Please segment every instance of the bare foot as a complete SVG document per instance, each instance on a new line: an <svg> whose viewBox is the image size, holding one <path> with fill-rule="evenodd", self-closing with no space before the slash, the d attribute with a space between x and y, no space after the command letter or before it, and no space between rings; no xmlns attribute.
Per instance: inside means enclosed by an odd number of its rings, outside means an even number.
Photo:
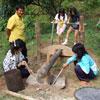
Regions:
<svg viewBox="0 0 100 100"><path fill-rule="evenodd" d="M82 81L81 80L80 85L84 87L85 86L91 86L90 82Z"/></svg>

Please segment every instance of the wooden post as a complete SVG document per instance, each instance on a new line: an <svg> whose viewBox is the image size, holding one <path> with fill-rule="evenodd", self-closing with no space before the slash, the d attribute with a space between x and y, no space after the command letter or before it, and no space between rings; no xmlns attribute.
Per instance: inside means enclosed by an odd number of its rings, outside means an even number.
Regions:
<svg viewBox="0 0 100 100"><path fill-rule="evenodd" d="M54 29L54 24L56 23L52 22L52 27L51 38L51 43L53 46L53 41Z"/></svg>
<svg viewBox="0 0 100 100"><path fill-rule="evenodd" d="M40 51L41 41L40 36L41 38L41 31L40 24L41 23L37 22L35 24L35 32L36 36L37 48L37 54L36 52L37 57L37 61L39 61L41 57Z"/></svg>
<svg viewBox="0 0 100 100"><path fill-rule="evenodd" d="M85 41L85 28L84 21L84 17L82 16L80 16L80 21L81 29L79 33L79 40L83 45Z"/></svg>

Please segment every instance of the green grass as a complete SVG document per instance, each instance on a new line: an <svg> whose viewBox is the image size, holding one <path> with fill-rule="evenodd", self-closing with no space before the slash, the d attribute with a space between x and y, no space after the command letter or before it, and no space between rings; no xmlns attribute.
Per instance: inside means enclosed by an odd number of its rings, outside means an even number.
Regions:
<svg viewBox="0 0 100 100"><path fill-rule="evenodd" d="M0 37L0 74L1 74L3 70L2 63L5 55L9 47L7 39L5 34L3 33L5 32L0 32L1 36Z"/></svg>
<svg viewBox="0 0 100 100"><path fill-rule="evenodd" d="M86 43L85 44L87 48L89 48L93 49L94 53L99 57L100 57L100 49L99 51L100 45L100 37L99 33L100 35L100 30L97 30L96 25L96 24L98 20L99 19L89 19L91 20L87 20L86 33L85 31L86 39Z"/></svg>

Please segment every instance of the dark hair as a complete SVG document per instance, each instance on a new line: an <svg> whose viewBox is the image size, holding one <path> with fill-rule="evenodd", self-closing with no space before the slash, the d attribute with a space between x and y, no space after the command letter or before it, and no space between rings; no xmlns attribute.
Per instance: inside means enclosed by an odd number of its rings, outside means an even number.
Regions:
<svg viewBox="0 0 100 100"><path fill-rule="evenodd" d="M72 6L72 8L71 6L68 10L68 15L70 16L74 15L72 13L74 12L75 15L78 15L79 13L76 8Z"/></svg>
<svg viewBox="0 0 100 100"><path fill-rule="evenodd" d="M88 54L88 53L85 49L84 45L80 43L75 44L72 48L72 51L77 54L77 59L80 60L81 60L81 58L85 55L83 54Z"/></svg>
<svg viewBox="0 0 100 100"><path fill-rule="evenodd" d="M59 14L58 17L60 20L60 14L62 14L64 20L65 18L65 10L63 8L59 10Z"/></svg>
<svg viewBox="0 0 100 100"><path fill-rule="evenodd" d="M10 47L12 55L16 54L15 53L15 49L17 52L20 48L20 44L19 46L18 40L14 40L16 41L10 43Z"/></svg>
<svg viewBox="0 0 100 100"><path fill-rule="evenodd" d="M17 5L16 8L16 10L20 9L20 8L24 10L25 9L23 5Z"/></svg>

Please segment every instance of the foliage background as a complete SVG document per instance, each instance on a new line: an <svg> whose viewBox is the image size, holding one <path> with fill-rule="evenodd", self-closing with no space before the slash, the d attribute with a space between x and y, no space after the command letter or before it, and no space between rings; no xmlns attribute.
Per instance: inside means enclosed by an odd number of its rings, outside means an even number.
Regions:
<svg viewBox="0 0 100 100"><path fill-rule="evenodd" d="M96 25L100 17L100 0L0 0L0 35L1 33L0 40L0 71L2 74L2 62L6 53L9 48L8 39L7 41L6 34L6 27L7 21L10 16L15 13L15 9L16 5L21 4L23 4L25 7L25 14L24 18L26 29L25 27L25 32L27 36L27 44L28 48L31 48L33 46L31 45L36 45L35 36L34 24L37 20L38 21L41 23L42 35L42 39L45 41L50 41L51 31L52 26L50 22L51 21L52 21L55 15L58 11L60 8L64 8L66 11L67 13L67 9L71 6L75 6L80 12L80 13L84 15L85 19L85 23L87 23L85 34L86 34L86 40L85 44L87 48L92 48L96 55L100 57L100 49L99 51L100 45L100 29L98 29L97 30ZM71 34L71 38L73 41L73 34ZM31 49L29 50L27 51L31 52L33 50ZM54 35L54 39L56 38Z"/></svg>

